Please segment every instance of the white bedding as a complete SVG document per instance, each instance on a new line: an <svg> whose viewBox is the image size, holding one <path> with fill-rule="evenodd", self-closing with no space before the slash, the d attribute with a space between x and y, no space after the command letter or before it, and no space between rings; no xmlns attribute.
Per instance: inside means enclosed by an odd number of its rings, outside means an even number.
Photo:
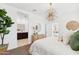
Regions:
<svg viewBox="0 0 79 59"><path fill-rule="evenodd" d="M71 49L69 45L65 45L61 42L58 41L56 37L50 37L42 39L41 39L34 42L31 46L29 52L34 55L76 55L77 53Z"/></svg>

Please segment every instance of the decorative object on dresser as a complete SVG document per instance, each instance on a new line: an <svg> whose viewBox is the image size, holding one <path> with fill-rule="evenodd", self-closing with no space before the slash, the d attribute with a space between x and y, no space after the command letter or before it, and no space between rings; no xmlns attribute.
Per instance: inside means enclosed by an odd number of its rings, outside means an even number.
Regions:
<svg viewBox="0 0 79 59"><path fill-rule="evenodd" d="M9 31L9 26L10 28L12 24L14 24L14 21L13 23L11 18L11 17L8 16L6 10L4 9L0 9L0 35L1 39L0 52L3 52L7 50L8 46L8 44L4 44L4 41L5 35L9 34L10 30Z"/></svg>

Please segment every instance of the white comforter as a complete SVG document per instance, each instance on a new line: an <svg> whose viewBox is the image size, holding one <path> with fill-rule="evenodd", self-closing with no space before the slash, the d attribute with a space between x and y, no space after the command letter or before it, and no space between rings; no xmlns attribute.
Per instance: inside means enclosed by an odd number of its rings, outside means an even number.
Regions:
<svg viewBox="0 0 79 59"><path fill-rule="evenodd" d="M34 42L31 46L29 52L34 55L72 55L75 54L73 55L78 54L76 52L71 49L69 45L65 45L61 42L58 41L57 38L53 37L49 37L47 38L41 39Z"/></svg>

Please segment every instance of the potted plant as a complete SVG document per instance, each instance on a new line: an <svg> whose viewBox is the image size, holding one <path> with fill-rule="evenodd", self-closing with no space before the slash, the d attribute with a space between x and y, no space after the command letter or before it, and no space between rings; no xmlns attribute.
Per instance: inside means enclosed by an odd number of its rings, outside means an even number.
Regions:
<svg viewBox="0 0 79 59"><path fill-rule="evenodd" d="M4 9L0 9L0 35L1 41L0 48L0 52L6 51L8 47L8 44L4 44L4 38L6 34L9 34L10 30L9 31L9 26L10 28L12 24L14 24L14 21L13 23L11 18L11 17L8 16L6 10Z"/></svg>

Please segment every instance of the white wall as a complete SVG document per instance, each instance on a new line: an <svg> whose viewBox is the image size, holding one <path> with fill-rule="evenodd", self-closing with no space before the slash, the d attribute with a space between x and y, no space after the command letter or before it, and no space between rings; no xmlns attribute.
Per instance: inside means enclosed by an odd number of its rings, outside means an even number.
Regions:
<svg viewBox="0 0 79 59"><path fill-rule="evenodd" d="M60 32L63 33L67 31L66 27L66 23L69 21L74 20L79 22L79 4L75 3L69 3L71 4L65 3L66 4L62 3L64 4L59 3L61 4L54 4L56 11L57 15L56 13L57 17L55 21L56 23L57 21L60 25Z"/></svg>
<svg viewBox="0 0 79 59"><path fill-rule="evenodd" d="M17 39L16 26L16 22L14 21L18 20L17 19L16 15L17 17L16 13L16 9L12 7L8 6L4 4L0 4L0 8L6 9L7 12L10 17L12 18L13 22L15 22L12 26L10 29L11 32L7 35L6 34L4 42L9 44L9 45L8 49L12 49L17 47ZM0 42L1 44L1 40L0 38Z"/></svg>
<svg viewBox="0 0 79 59"><path fill-rule="evenodd" d="M66 3L56 3L54 4L53 5L55 10L55 14L56 16L54 20L53 22L52 20L52 23L55 22L59 24L59 28L60 32L61 35L68 31L66 28L66 23L69 21L74 20L79 22L79 4L77 3L68 3L70 4ZM48 32L49 36L51 32ZM48 29L47 28L47 30L48 30Z"/></svg>

